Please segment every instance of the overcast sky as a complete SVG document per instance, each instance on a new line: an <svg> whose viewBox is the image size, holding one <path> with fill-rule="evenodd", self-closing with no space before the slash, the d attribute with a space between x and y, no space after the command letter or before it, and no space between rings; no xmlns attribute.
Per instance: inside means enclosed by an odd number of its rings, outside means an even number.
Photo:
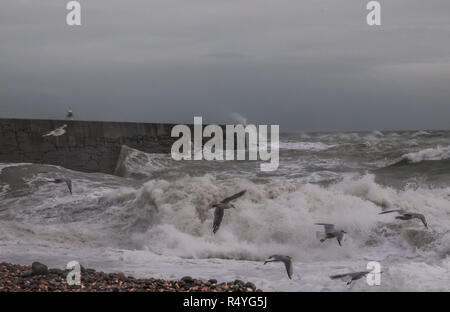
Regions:
<svg viewBox="0 0 450 312"><path fill-rule="evenodd" d="M68 108L72 108L77 119L127 121L193 123L193 116L203 116L205 123L231 123L231 112L240 113L256 124L280 124L280 131L387 130L418 129L450 129L450 0L382 0L382 26L371 27L366 24L366 0L126 0L82 0L82 26L68 27L66 23L66 0L0 0L0 117L59 119L64 117Z"/></svg>

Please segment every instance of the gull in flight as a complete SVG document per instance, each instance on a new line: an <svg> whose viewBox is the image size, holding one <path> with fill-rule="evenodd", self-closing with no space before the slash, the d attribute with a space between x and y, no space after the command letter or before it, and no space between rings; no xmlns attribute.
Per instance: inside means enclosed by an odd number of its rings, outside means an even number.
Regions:
<svg viewBox="0 0 450 312"><path fill-rule="evenodd" d="M394 218L397 218L395 219L403 220L420 219L426 228L428 228L428 226L425 218L423 214L411 212L409 212L402 210L388 210L390 211L385 211L378 214L384 214L389 213L396 212L400 215Z"/></svg>
<svg viewBox="0 0 450 312"><path fill-rule="evenodd" d="M271 255L266 261L265 259L264 265L269 262L283 262L285 266L289 279L292 279L293 269L292 261L290 256L278 255Z"/></svg>
<svg viewBox="0 0 450 312"><path fill-rule="evenodd" d="M325 234L325 236L319 240L322 242L323 242L328 239L335 238L336 238L340 246L342 246L341 242L343 238L344 234L348 233L343 230L336 230L334 224L320 223L316 223L316 225L320 225L324 226Z"/></svg>
<svg viewBox="0 0 450 312"><path fill-rule="evenodd" d="M56 137L64 135L66 132L65 128L68 126L65 124L60 127L42 136L44 137L48 136L52 136Z"/></svg>
<svg viewBox="0 0 450 312"><path fill-rule="evenodd" d="M46 179L47 182L58 184L62 183L66 183L67 186L71 195L72 195L72 181L70 179L66 178L57 178L53 179Z"/></svg>
<svg viewBox="0 0 450 312"><path fill-rule="evenodd" d="M360 279L370 273L372 271L362 271L360 272L354 272L342 274L334 275L330 276L331 279L342 279L346 281L347 281L347 285L349 285L354 281Z"/></svg>
<svg viewBox="0 0 450 312"><path fill-rule="evenodd" d="M246 193L246 190L245 190L226 198L219 203L218 204L214 204L211 208L215 208L214 214L213 227L213 233L215 234L218 230L222 221L224 214L224 210L227 209L231 208L235 208L236 207L232 204L230 202L242 196Z"/></svg>

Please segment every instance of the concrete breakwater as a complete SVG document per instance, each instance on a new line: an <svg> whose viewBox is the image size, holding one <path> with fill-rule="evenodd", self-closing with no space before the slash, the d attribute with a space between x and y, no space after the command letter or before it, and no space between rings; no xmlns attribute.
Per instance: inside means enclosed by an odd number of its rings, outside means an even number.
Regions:
<svg viewBox="0 0 450 312"><path fill-rule="evenodd" d="M87 121L54 120L20 119L0 119L0 162L52 164L79 171L92 172L114 173L121 149L124 144L147 153L169 153L172 145L178 138L171 138L171 131L175 124ZM64 135L57 137L43 137L43 135L64 124L68 125Z"/></svg>

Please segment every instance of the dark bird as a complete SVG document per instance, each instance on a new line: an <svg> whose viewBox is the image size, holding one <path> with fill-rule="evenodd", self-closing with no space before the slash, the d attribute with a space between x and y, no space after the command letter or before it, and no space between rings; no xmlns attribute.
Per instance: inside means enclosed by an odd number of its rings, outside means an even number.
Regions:
<svg viewBox="0 0 450 312"><path fill-rule="evenodd" d="M395 219L403 220L420 219L426 228L428 228L428 226L425 218L423 214L411 212L409 212L402 210L388 210L390 211L385 211L378 214L385 214L389 213L396 212L400 215L394 218L397 218Z"/></svg>
<svg viewBox="0 0 450 312"><path fill-rule="evenodd" d="M325 236L319 241L323 242L328 239L336 238L340 246L342 246L341 242L343 238L344 234L348 233L343 230L336 230L334 224L318 223L315 224L324 226L325 234Z"/></svg>
<svg viewBox="0 0 450 312"><path fill-rule="evenodd" d="M362 271L360 272L353 272L349 273L341 274L330 276L331 279L344 279L346 282L347 280L347 285L349 285L354 281L360 279L370 273L372 271Z"/></svg>
<svg viewBox="0 0 450 312"><path fill-rule="evenodd" d="M72 181L70 179L66 178L55 178L53 179L46 179L47 182L58 184L62 183L66 183L67 186L69 190L70 194L72 194Z"/></svg>
<svg viewBox="0 0 450 312"><path fill-rule="evenodd" d="M271 255L266 261L265 259L264 265L269 262L283 262L285 266L289 279L292 279L293 269L292 261L290 256L278 255Z"/></svg>
<svg viewBox="0 0 450 312"><path fill-rule="evenodd" d="M224 214L224 209L237 208L232 204L230 202L242 196L246 193L246 190L245 190L226 198L219 203L218 204L214 204L211 208L215 208L214 214L213 227L213 233L215 234L218 230L222 221Z"/></svg>

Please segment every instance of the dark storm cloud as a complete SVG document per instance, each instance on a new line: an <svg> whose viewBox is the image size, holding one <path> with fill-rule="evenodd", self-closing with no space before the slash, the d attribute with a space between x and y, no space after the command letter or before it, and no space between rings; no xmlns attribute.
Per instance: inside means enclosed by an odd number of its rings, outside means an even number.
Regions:
<svg viewBox="0 0 450 312"><path fill-rule="evenodd" d="M450 104L450 2L446 0L410 0L382 1L382 27L370 27L365 24L367 1L355 0L346 1L248 0L158 0L141 1L97 0L82 1L82 27L65 26L65 0L3 0L0 13L0 116L6 117L61 118L71 106L79 119L166 122L192 122L194 115L203 115L205 122L230 122L230 112L238 112L254 123L280 124L282 130L329 130L449 128Z"/></svg>

